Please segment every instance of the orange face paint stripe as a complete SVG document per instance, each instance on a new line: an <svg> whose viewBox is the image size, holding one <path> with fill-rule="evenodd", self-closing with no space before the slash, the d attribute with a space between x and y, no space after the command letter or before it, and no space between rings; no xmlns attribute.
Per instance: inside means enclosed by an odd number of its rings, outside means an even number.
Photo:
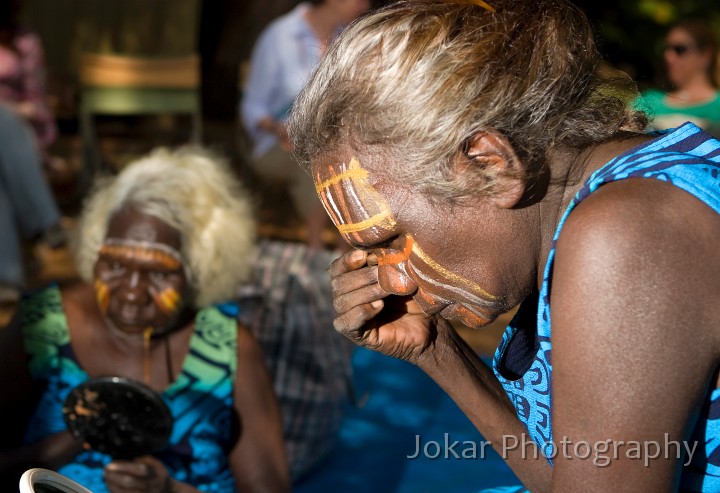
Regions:
<svg viewBox="0 0 720 493"><path fill-rule="evenodd" d="M169 254L164 252L140 247L124 245L113 245L103 244L99 250L99 254L117 258L128 257L133 257L141 260L154 261L160 263L165 267L169 269L175 270L180 268L182 264L178 259Z"/></svg>
<svg viewBox="0 0 720 493"><path fill-rule="evenodd" d="M345 170L330 178L322 181L317 177L316 189L325 208L341 234L348 235L375 227L386 229L391 229L396 225L391 210L383 198L368 181L369 172L362 167L357 158L353 156ZM367 218L361 221L345 223L345 219L353 216L350 212L348 198L354 196L357 205ZM331 166L330 173L334 172ZM343 188L344 183L348 188Z"/></svg>
<svg viewBox="0 0 720 493"><path fill-rule="evenodd" d="M163 291L159 294L164 302L169 305L176 305L180 298L179 294L172 288L168 288Z"/></svg>
<svg viewBox="0 0 720 493"><path fill-rule="evenodd" d="M390 216L391 214L389 210L380 213L365 220L359 222L346 224L340 224L336 226L340 233L344 234L353 233L368 229L375 226L380 226L384 223L390 223L390 227L395 223Z"/></svg>
<svg viewBox="0 0 720 493"><path fill-rule="evenodd" d="M179 293L173 288L167 288L155 296L155 301L157 305L165 314L169 315L173 314L177 310L178 304L181 298Z"/></svg>
<svg viewBox="0 0 720 493"><path fill-rule="evenodd" d="M439 299L434 298L431 296L424 290L421 289L416 292L416 296L418 296L424 300L429 306L434 307L442 303L437 300Z"/></svg>
<svg viewBox="0 0 720 493"><path fill-rule="evenodd" d="M414 240L411 236L407 236L404 250L400 253L390 254L378 256L378 265L395 265L408 260L414 244Z"/></svg>

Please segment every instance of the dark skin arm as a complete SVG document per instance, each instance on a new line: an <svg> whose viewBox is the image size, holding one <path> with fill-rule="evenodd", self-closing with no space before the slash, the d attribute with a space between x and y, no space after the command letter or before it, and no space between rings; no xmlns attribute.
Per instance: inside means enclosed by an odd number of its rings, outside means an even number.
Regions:
<svg viewBox="0 0 720 493"><path fill-rule="evenodd" d="M716 212L676 187L654 180L628 180L604 187L580 205L569 220L558 244L553 291L554 435L576 442L621 441L659 442L688 440L699 408L709 389L718 386L714 376L718 360L718 276L720 272L717 249L720 226ZM678 460L672 448L669 459L657 458L649 461L629 460L625 452L605 468L594 466L591 460L558 460L553 477L553 491L616 491L655 492L672 491L684 459Z"/></svg>
<svg viewBox="0 0 720 493"><path fill-rule="evenodd" d="M241 436L229 455L230 466L239 492L256 493L284 493L290 491L290 479L283 439L281 415L270 377L259 346L247 328L239 325L237 343L238 357L237 375L234 386L235 409L243 423ZM164 465L154 457L147 456L131 461L115 461L105 467L104 476L109 490L113 493L188 493L200 491L192 486L170 478Z"/></svg>
<svg viewBox="0 0 720 493"><path fill-rule="evenodd" d="M645 441L684 440L693 427L699 405L714 381L719 347L714 328L720 323L717 282L720 275L720 263L716 259L716 238L720 237L720 221L708 207L679 189L649 180L630 180L606 186L587 200L571 215L558 244L553 285L553 431L556 442ZM346 254L331 266L336 309L339 314L334 327L360 345L416 363L447 391L486 439L498 445L507 434L517 436L524 431L495 376L442 320L424 316L413 301L389 296L377 286L377 267L367 266L367 257L362 253L356 260ZM523 460L517 452L505 459L525 485L533 491L672 491L682 460L654 460L647 468L643 462L622 457L604 468L573 456L555 458L554 470L543 460Z"/></svg>
<svg viewBox="0 0 720 493"><path fill-rule="evenodd" d="M26 470L33 467L55 469L69 461L82 450L81 443L66 431L49 436L37 442L27 445L22 445L22 440L30 417L36 405L35 389L27 365L27 359L23 343L19 314L16 313L9 325L0 331L0 359L3 363L3 370L0 374L0 407L0 426L4 427L0 433L0 486L5 486L2 491L16 490L20 475Z"/></svg>
<svg viewBox="0 0 720 493"><path fill-rule="evenodd" d="M235 402L236 410L245 424L240 439L230 454L230 463L237 483L238 491L257 493L278 493L290 491L290 477L283 437L283 427L280 409L273 388L273 384L260 347L247 327L240 325L238 329L238 366L235 387Z"/></svg>

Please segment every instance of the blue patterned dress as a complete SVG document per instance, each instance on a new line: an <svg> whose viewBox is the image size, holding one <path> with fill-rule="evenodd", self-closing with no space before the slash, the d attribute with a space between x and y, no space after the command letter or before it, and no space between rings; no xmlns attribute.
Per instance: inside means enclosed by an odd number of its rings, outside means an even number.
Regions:
<svg viewBox="0 0 720 493"><path fill-rule="evenodd" d="M714 210L720 213L720 143L694 125L689 123L616 157L593 174L574 198L559 223L545 269L538 302L536 340L529 344L518 331L515 320L509 325L496 352L493 363L494 371L514 405L518 416L530 435L547 457L553 457L553 440L551 428L552 410L552 349L549 287L551 280L556 243L567 217L577 205L604 184L628 178L648 178L666 181L692 194ZM681 487L684 491L720 492L720 389L713 389L707 396L691 440L699 442L690 464L682 470ZM522 371L509 375L507 369L512 353L530 355Z"/></svg>
<svg viewBox="0 0 720 493"><path fill-rule="evenodd" d="M237 365L237 325L226 306L203 309L197 314L189 351L184 361L180 375L161 395L173 414L174 424L169 446L156 455L166 466L174 479L191 484L202 491L230 493L235 492L235 483L226 458L232 445L233 387ZM22 300L20 306L23 328L23 336L31 375L44 391L28 426L24 442L30 443L66 429L62 416L62 404L71 389L89 378L87 373L80 367L71 347L68 326L61 302L61 293L57 287L50 287L30 294ZM110 462L110 456L92 451L83 451L58 471L97 493L108 492L102 476L104 465Z"/></svg>

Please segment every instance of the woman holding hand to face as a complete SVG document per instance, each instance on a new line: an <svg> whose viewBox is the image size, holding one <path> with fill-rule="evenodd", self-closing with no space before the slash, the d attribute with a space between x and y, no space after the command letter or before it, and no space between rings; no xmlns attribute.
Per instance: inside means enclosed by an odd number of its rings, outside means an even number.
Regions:
<svg viewBox="0 0 720 493"><path fill-rule="evenodd" d="M717 430L720 305L717 300L720 259L716 249L720 231L720 143L690 123L661 135L644 135L645 116L628 108L596 74L598 59L588 21L576 7L566 0L496 0L489 2L420 1L397 3L367 15L347 28L331 48L294 107L289 130L299 159L310 168L319 195L339 231L356 250L344 254L331 265L337 329L361 345L416 363L450 394L485 438L494 444L526 486L534 492L551 491L615 492L718 491ZM497 351L491 369L453 331L448 318L479 329L516 305L521 305ZM622 443L659 443L698 442L691 457L670 447L648 462L632 457ZM594 459L595 444L617 445L608 465ZM511 437L524 446L501 450Z"/></svg>
<svg viewBox="0 0 720 493"><path fill-rule="evenodd" d="M17 316L0 341L0 357L5 368L0 377L0 422L3 426L0 453L0 477L14 488L22 471L33 466L58 470L96 493L216 491L289 492L289 474L284 449L279 409L260 349L247 328L238 325L227 305L217 305L233 296L235 286L249 274L255 235L248 197L222 163L203 152L159 150L127 167L117 178L100 185L87 203L80 225L77 264L85 283L61 288L55 286L27 295L20 304ZM70 433L63 422L62 405L71 389L95 376L119 376L143 382L163 397L175 420L168 446L155 455L117 461L96 450L86 450Z"/></svg>

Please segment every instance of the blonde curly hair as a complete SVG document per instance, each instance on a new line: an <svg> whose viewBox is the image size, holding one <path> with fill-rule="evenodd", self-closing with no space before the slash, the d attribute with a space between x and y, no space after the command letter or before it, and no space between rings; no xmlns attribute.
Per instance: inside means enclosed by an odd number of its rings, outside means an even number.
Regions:
<svg viewBox="0 0 720 493"><path fill-rule="evenodd" d="M91 282L99 250L106 236L110 217L126 207L131 206L140 212L154 216L179 231L182 239L182 253L185 269L192 291L192 305L202 307L231 298L237 285L249 277L254 255L256 233L252 207L248 194L229 169L226 162L207 150L189 147L175 150L160 148L130 164L116 177L99 180L84 206L74 250L79 273L85 281Z"/></svg>

